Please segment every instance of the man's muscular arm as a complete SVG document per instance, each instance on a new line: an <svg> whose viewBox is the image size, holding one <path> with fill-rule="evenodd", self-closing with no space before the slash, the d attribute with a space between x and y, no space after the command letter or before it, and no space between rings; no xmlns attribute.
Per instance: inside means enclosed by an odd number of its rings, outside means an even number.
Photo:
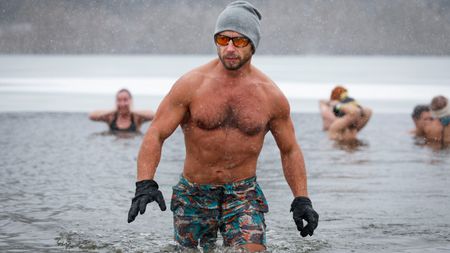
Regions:
<svg viewBox="0 0 450 253"><path fill-rule="evenodd" d="M308 197L307 186L307 182L305 166L303 155L299 146L296 140L294 128L290 115L290 110L288 102L284 96L279 96L278 102L273 103L276 107L274 115L270 123L270 130L275 139L280 152L283 170L287 182L290 187L294 197L303 196Z"/></svg>
<svg viewBox="0 0 450 253"><path fill-rule="evenodd" d="M299 146L296 140L294 128L290 115L289 105L287 99L279 91L278 95L272 96L276 99L273 103L275 110L273 116L270 122L270 130L272 133L280 150L282 165L285 177L295 198L291 204L291 208L290 211L293 212L293 218L298 230L302 236L313 235L315 229L317 228L319 216L312 206L311 200L308 198L306 170L303 155ZM308 223L304 227L303 219Z"/></svg>
<svg viewBox="0 0 450 253"><path fill-rule="evenodd" d="M189 90L189 84L180 79L173 87L167 96L163 100L160 105L154 119L145 136L139 152L137 165L138 165L135 197L132 200L131 206L128 215L128 223L133 222L139 213L144 215L146 208L146 204L156 201L162 211L166 210L164 198L157 183L153 180L157 166L160 160L162 145L165 139L172 134L183 119L189 105Z"/></svg>
<svg viewBox="0 0 450 253"><path fill-rule="evenodd" d="M152 123L146 133L139 151L137 165L137 181L153 179L156 171L156 168L159 163L161 155L162 145L165 139L171 135L182 121L188 109L189 104L188 97L189 92L187 83L180 78L163 100L158 108Z"/></svg>

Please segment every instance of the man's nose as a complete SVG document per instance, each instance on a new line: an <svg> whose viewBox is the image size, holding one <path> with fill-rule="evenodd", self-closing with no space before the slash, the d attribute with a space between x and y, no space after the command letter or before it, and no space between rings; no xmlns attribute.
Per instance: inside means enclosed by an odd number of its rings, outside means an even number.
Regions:
<svg viewBox="0 0 450 253"><path fill-rule="evenodd" d="M236 47L234 45L232 40L230 40L227 45L225 49L227 52L231 52L236 51Z"/></svg>

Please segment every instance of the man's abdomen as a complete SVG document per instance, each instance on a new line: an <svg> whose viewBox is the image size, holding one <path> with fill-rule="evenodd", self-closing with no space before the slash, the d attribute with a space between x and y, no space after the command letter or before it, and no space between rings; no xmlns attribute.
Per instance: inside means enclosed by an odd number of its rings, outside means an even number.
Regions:
<svg viewBox="0 0 450 253"><path fill-rule="evenodd" d="M213 130L204 130L198 129L191 129L189 132L185 131L186 153L186 157L183 174L188 179L196 183L226 183L238 181L255 175L257 159L262 147L265 133L261 133L253 136L249 136L244 134L236 128L221 128Z"/></svg>

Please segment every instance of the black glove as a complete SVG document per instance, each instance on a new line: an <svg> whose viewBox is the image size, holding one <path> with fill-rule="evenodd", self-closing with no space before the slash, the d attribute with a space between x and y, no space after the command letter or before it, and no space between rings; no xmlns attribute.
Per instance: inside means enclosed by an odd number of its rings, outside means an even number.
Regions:
<svg viewBox="0 0 450 253"><path fill-rule="evenodd" d="M305 197L296 197L292 202L290 211L293 212L293 218L296 224L297 228L300 233L302 237L306 237L308 235L312 236L314 231L318 225L319 216L317 212L313 209L312 204L309 198ZM303 228L303 219L307 221L308 224Z"/></svg>
<svg viewBox="0 0 450 253"><path fill-rule="evenodd" d="M158 184L153 180L145 180L136 182L136 191L135 196L132 200L131 206L128 215L128 223L134 221L139 211L141 215L145 213L146 205L151 202L156 201L162 211L166 211L166 205L162 193L158 188Z"/></svg>

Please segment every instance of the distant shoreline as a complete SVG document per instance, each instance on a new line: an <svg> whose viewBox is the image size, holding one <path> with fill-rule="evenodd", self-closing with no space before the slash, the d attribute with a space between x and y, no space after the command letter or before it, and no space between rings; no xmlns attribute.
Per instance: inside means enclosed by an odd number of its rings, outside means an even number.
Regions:
<svg viewBox="0 0 450 253"><path fill-rule="evenodd" d="M135 107L156 110L162 97L166 95L175 81L186 72L214 58L213 55L129 56L38 56L21 55L15 56L0 57L0 111L81 111L85 112L98 109L114 107L114 93L121 88L128 87L135 96ZM450 95L450 57L312 57L290 56L255 56L252 63L270 77L281 89L291 103L291 112L318 112L318 100L327 99L332 88L337 84L345 85L349 90L350 94L362 104L373 108L375 113L409 113L416 104L427 103L436 94Z"/></svg>

